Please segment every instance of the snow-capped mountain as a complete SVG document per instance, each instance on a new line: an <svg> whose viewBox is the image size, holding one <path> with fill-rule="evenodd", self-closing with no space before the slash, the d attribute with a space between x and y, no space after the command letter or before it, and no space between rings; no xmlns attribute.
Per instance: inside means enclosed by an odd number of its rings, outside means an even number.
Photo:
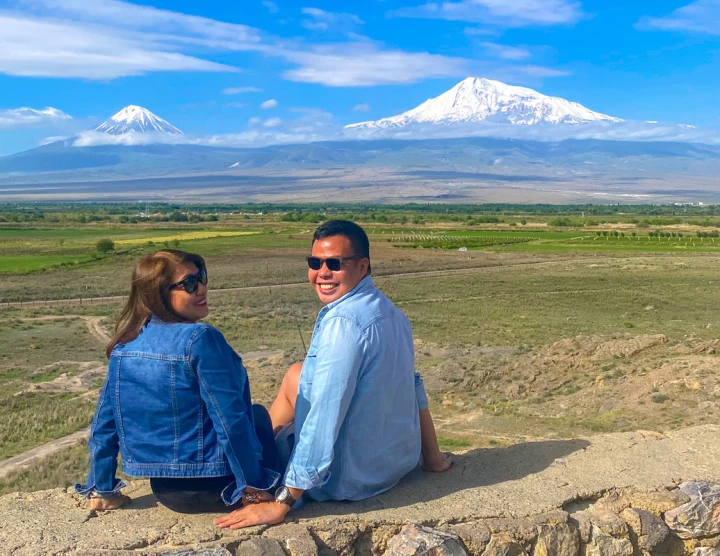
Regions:
<svg viewBox="0 0 720 556"><path fill-rule="evenodd" d="M462 81L451 89L437 97L428 100L411 110L396 116L348 125L348 129L371 129L403 127L414 124L433 124L448 125L484 121L519 125L550 124L579 124L602 121L618 123L623 120L592 111L577 103L560 98L547 96L528 88L507 85L501 82L488 79L471 77Z"/></svg>
<svg viewBox="0 0 720 556"><path fill-rule="evenodd" d="M157 116L148 110L139 106L131 105L126 107L98 126L93 130L113 135L122 135L128 133L155 133L182 134L182 132L165 120Z"/></svg>

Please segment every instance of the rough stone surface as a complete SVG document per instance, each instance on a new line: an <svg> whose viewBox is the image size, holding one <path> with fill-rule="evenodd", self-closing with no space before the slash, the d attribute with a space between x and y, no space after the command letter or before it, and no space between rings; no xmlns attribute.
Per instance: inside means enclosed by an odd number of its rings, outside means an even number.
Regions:
<svg viewBox="0 0 720 556"><path fill-rule="evenodd" d="M454 535L414 524L409 524L402 528L398 534L389 541L384 556L466 556L467 554L459 538Z"/></svg>
<svg viewBox="0 0 720 556"><path fill-rule="evenodd" d="M690 498L682 492L678 490L670 491L672 490L662 489L654 491L638 491L634 488L627 488L614 490L609 492L595 504L595 509L601 509L616 513L620 513L625 509L631 507L646 510L656 515L660 516L667 511L688 502Z"/></svg>
<svg viewBox="0 0 720 556"><path fill-rule="evenodd" d="M515 540L509 535L505 533L500 533L502 534L493 535L486 549L482 554L482 556L527 556L528 554L523 544Z"/></svg>
<svg viewBox="0 0 720 556"><path fill-rule="evenodd" d="M450 527L450 531L461 539L471 554L475 555L480 554L485 550L491 538L491 533L489 528L483 523L472 522L470 523L455 524Z"/></svg>
<svg viewBox="0 0 720 556"><path fill-rule="evenodd" d="M207 548L196 550L184 550L167 553L163 556L234 556L227 549L220 547L215 548Z"/></svg>
<svg viewBox="0 0 720 556"><path fill-rule="evenodd" d="M616 538L605 533L593 526L590 543L585 548L585 556L634 556L634 548L629 539L621 538Z"/></svg>
<svg viewBox="0 0 720 556"><path fill-rule="evenodd" d="M679 507L669 511L665 515L665 520L668 526L682 538L695 538L711 536L720 533L720 485L707 482L688 482L680 485L680 490L690 497L690 501Z"/></svg>
<svg viewBox="0 0 720 556"><path fill-rule="evenodd" d="M569 519L560 509L574 500L573 509L590 508L595 500L613 497L616 491L624 493L605 507L640 507L649 511L673 515L672 501L687 502L692 494L678 491L666 494L682 481L707 481L720 483L720 425L706 425L656 435L638 432L601 435L586 439L528 442L504 448L481 449L458 455L454 466L444 474L412 473L392 490L359 503L310 503L291 515L289 524L308 528L321 553L352 554L383 553L389 541L406 523L482 524L494 532L483 549L498 554L529 550L540 525L561 524ZM133 501L117 511L98 513L88 510L83 499L63 489L0 496L0 555L35 556L42 554L122 554L124 550L143 555L224 546L233 550L244 541L263 535L268 541L274 538L267 527L236 531L216 528L212 523L213 514L195 515L175 514L158 504L145 481L133 481L126 491ZM593 530L628 540L627 526L617 515L602 521L593 510L573 513L569 522L577 527L583 542L589 544ZM688 555L697 547L716 548L710 535L692 539ZM500 541L511 534L519 536L504 547ZM510 533L500 530L508 525ZM291 551L285 543L281 548Z"/></svg>
<svg viewBox="0 0 720 556"><path fill-rule="evenodd" d="M533 556L577 556L580 548L580 534L572 525L565 523L554 525L543 525L539 527L539 532L536 544L533 552Z"/></svg>
<svg viewBox="0 0 720 556"><path fill-rule="evenodd" d="M694 549L693 556L720 556L720 549L704 547Z"/></svg>
<svg viewBox="0 0 720 556"><path fill-rule="evenodd" d="M269 528L264 534L265 537L274 539L280 542L291 556L318 556L318 548L309 530L305 526L294 524L288 524Z"/></svg>
<svg viewBox="0 0 720 556"><path fill-rule="evenodd" d="M631 529L631 539L634 535L639 549L651 552L661 548L668 540L670 531L664 521L657 516L645 510L633 508L626 508L621 515Z"/></svg>
<svg viewBox="0 0 720 556"><path fill-rule="evenodd" d="M266 538L257 538L242 542L236 552L236 556L286 556L280 544L277 540Z"/></svg>

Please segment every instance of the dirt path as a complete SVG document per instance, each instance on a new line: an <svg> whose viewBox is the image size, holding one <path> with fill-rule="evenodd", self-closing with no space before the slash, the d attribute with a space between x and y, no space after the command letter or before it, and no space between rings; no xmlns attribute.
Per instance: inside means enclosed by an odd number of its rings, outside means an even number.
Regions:
<svg viewBox="0 0 720 556"><path fill-rule="evenodd" d="M86 427L70 435L50 441L42 445L0 462L0 480L12 473L26 469L34 463L43 459L57 452L80 442L88 437L90 427Z"/></svg>
<svg viewBox="0 0 720 556"><path fill-rule="evenodd" d="M37 321L64 320L67 319L81 319L85 321L87 326L88 332L103 344L106 344L110 342L111 338L107 333L100 325L100 322L106 317L75 315L47 315L47 316L23 318L19 320L32 322Z"/></svg>

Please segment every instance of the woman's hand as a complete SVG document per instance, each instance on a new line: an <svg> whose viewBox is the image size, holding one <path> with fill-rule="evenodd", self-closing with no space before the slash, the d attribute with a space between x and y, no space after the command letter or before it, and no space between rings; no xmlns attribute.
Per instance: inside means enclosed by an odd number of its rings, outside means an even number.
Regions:
<svg viewBox="0 0 720 556"><path fill-rule="evenodd" d="M238 529L258 525L272 525L281 523L291 508L288 505L273 501L262 502L245 506L213 521L214 524L222 528Z"/></svg>
<svg viewBox="0 0 720 556"><path fill-rule="evenodd" d="M449 469L453 463L452 454L448 452L443 452L437 451L432 457L423 457L422 469L425 471L438 473L443 472Z"/></svg>
<svg viewBox="0 0 720 556"><path fill-rule="evenodd" d="M105 511L117 509L131 501L131 499L127 496L122 494L118 494L111 497L94 497L89 500L89 507L94 510L99 511Z"/></svg>

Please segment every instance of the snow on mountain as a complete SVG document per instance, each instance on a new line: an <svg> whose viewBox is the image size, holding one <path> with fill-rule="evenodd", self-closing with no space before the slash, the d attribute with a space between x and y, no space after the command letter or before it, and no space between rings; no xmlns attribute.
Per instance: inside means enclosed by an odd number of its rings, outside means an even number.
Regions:
<svg viewBox="0 0 720 556"><path fill-rule="evenodd" d="M98 126L93 130L112 135L121 135L129 133L153 133L182 134L182 132L165 120L157 116L148 110L139 106L131 105L126 107Z"/></svg>
<svg viewBox="0 0 720 556"><path fill-rule="evenodd" d="M435 98L430 99L413 109L399 115L378 120L347 125L347 129L371 129L404 127L413 124L434 124L449 125L463 123L484 121L517 125L554 124L579 124L602 121L617 123L623 120L592 111L577 103L560 98L547 96L528 88L507 85L501 82L482 78L467 78L446 92Z"/></svg>

